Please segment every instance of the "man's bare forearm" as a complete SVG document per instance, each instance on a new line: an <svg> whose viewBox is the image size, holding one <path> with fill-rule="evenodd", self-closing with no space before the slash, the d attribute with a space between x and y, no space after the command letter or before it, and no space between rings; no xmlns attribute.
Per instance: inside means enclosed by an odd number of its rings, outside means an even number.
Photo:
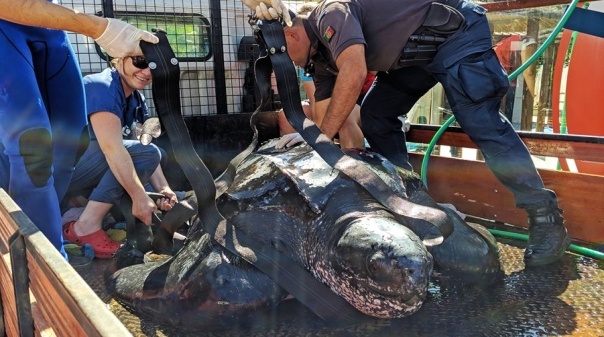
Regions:
<svg viewBox="0 0 604 337"><path fill-rule="evenodd" d="M107 26L107 19L77 12L75 10L51 3L45 0L22 0L18 1L10 0L0 0L0 18L4 20L20 24L69 31L85 35L95 39L101 35Z"/></svg>
<svg viewBox="0 0 604 337"><path fill-rule="evenodd" d="M351 112L361 91L367 72L365 62L363 45L353 45L344 49L336 61L339 71L331 99L323 120L320 125L322 132L332 139L344 123Z"/></svg>

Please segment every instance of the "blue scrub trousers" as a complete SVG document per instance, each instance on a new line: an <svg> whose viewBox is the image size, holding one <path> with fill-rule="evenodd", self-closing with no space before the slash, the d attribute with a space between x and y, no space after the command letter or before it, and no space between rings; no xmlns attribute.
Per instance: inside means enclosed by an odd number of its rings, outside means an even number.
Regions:
<svg viewBox="0 0 604 337"><path fill-rule="evenodd" d="M70 186L69 187L68 197L79 195L88 196L89 200L118 205L125 191L113 174L109 168L107 161L96 140L92 140L88 148L76 165ZM143 184L147 184L150 177L157 168L162 158L162 150L154 144L144 145L139 140L124 140L123 142L132 159L137 175Z"/></svg>
<svg viewBox="0 0 604 337"><path fill-rule="evenodd" d="M65 32L19 25L0 20L0 58L2 62L0 73L0 184L33 222L65 257L63 246L61 217L59 203L66 192L77 157L88 136L84 91L80 69L75 55Z"/></svg>

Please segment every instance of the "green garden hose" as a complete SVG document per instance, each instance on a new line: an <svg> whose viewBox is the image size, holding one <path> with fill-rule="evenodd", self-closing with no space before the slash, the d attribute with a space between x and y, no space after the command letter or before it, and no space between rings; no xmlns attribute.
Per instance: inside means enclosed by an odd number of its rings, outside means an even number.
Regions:
<svg viewBox="0 0 604 337"><path fill-rule="evenodd" d="M581 246L575 244L571 244L568 249L569 251L595 259L604 260L604 253L599 251ZM528 240L528 235L514 232L500 230L494 229L489 229L489 232L496 236L515 240L526 241Z"/></svg>

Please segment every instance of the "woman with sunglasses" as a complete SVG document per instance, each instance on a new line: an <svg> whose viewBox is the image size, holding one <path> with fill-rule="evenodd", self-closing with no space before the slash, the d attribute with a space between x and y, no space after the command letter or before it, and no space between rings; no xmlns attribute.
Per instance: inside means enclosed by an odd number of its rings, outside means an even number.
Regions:
<svg viewBox="0 0 604 337"><path fill-rule="evenodd" d="M152 214L157 208L166 211L177 201L176 195L169 186L161 168L160 161L165 158L165 152L153 144L143 145L137 138L137 131L148 117L148 111L143 96L139 91L151 83L151 73L143 56L111 59L111 67L101 72L84 77L88 118L90 123L91 142L81 159L77 162L65 202L75 195L88 195L88 201L78 220L66 223L63 228L63 235L65 239L79 245L87 243L93 246L97 258L110 258L121 244L111 240L102 229L102 222L113 206L119 203L125 191L132 200L132 214L146 224L150 226ZM146 193L145 186L149 182L155 191L164 194L166 198L153 202Z"/></svg>

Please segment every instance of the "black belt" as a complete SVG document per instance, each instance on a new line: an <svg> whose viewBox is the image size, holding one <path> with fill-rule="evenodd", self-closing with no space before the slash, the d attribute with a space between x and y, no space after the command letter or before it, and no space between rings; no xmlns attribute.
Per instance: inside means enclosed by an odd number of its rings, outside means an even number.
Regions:
<svg viewBox="0 0 604 337"><path fill-rule="evenodd" d="M430 63L436 54L439 45L445 42L448 37L456 32L462 27L465 22L463 15L456 9L464 0L447 0L443 3L437 2L432 3L421 26L410 36L400 55L397 68L413 66L424 66Z"/></svg>

